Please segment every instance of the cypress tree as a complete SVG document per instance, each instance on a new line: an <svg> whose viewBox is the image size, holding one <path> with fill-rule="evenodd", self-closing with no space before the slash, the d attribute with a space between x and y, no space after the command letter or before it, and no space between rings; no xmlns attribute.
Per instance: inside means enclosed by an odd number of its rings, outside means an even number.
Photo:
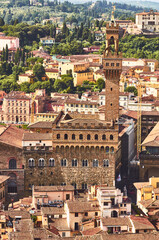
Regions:
<svg viewBox="0 0 159 240"><path fill-rule="evenodd" d="M8 45L6 43L5 56L5 60L7 63L8 59Z"/></svg>
<svg viewBox="0 0 159 240"><path fill-rule="evenodd" d="M3 47L2 56L2 61L5 61L5 49Z"/></svg>

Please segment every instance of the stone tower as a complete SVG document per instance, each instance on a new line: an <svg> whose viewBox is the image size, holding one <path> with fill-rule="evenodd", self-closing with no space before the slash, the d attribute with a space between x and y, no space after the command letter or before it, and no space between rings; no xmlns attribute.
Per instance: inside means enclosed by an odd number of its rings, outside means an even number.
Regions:
<svg viewBox="0 0 159 240"><path fill-rule="evenodd" d="M122 68L122 57L120 53L119 55L119 26L113 22L110 24L108 23L106 27L106 48L103 55L103 68L106 80L105 85L105 90L106 98L105 96L106 101L105 106L105 120L109 122L111 121L115 122L119 117L119 84L120 76Z"/></svg>

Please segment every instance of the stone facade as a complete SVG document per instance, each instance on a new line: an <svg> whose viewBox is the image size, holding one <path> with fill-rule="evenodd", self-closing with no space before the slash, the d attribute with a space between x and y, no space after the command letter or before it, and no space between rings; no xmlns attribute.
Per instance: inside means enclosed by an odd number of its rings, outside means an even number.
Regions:
<svg viewBox="0 0 159 240"><path fill-rule="evenodd" d="M114 120L114 121L119 118L119 85L120 77L122 69L122 56L118 54L119 36L119 29L118 25L116 26L115 27L113 22L110 27L108 23L107 25L106 34L106 48L103 57L103 68L106 80L105 83L105 99L106 103L105 108L105 120L108 121ZM111 45L114 45L115 49L114 55L113 53L112 55L111 49Z"/></svg>
<svg viewBox="0 0 159 240"><path fill-rule="evenodd" d="M30 132L30 144L26 148L25 141L25 136L23 139L23 147L25 162L25 190L28 195L32 185L68 185L72 184L76 189L87 189L89 185L99 184L106 184L109 186L113 186L115 181L115 175L119 174L121 162L121 145L119 139L118 119L119 115L119 81L121 69L121 56L118 55L118 45L119 31L118 26L110 25L112 26L107 25L107 40L106 38L107 46L105 54L104 52L103 64L106 80L106 92L105 120L99 120L99 116L96 120L92 115L92 118L85 116L82 114L73 115L60 113L52 124L52 145L46 147L46 145L41 146L42 142L46 136L44 135L42 126L35 130L40 141L35 144L35 136ZM111 55L110 48L112 37L115 44L115 54ZM29 135L27 135L27 142L29 139ZM35 132L32 125L32 132ZM106 67L109 62L109 68ZM111 63L115 63L114 67Z"/></svg>
<svg viewBox="0 0 159 240"><path fill-rule="evenodd" d="M23 197L24 193L24 162L23 158L22 149L16 147L0 142L0 160L1 158L0 165L0 175L3 175L10 176L10 178L8 181L8 189L6 189L7 196L7 200L10 201L12 199L16 200L20 198L18 197ZM16 164L11 165L11 161L15 162Z"/></svg>

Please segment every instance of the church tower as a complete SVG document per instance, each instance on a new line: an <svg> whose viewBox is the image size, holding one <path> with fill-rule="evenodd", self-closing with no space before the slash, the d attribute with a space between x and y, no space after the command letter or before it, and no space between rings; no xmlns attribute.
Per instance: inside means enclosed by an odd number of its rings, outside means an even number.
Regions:
<svg viewBox="0 0 159 240"><path fill-rule="evenodd" d="M119 26L113 22L110 24L108 23L106 27L106 48L103 55L103 68L106 80L105 85L105 120L109 122L112 121L114 122L118 120L119 116L119 85L120 77L122 69L122 56L119 52Z"/></svg>

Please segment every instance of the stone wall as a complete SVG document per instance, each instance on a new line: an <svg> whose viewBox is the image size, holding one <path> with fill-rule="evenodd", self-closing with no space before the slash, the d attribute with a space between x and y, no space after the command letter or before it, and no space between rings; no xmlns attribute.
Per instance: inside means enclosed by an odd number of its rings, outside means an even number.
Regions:
<svg viewBox="0 0 159 240"><path fill-rule="evenodd" d="M8 194L8 191L7 194L7 198L9 201L12 197L13 198L16 200L23 196L24 194L24 160L23 156L22 149L9 145L5 144L1 142L0 145L0 160L1 158L0 165L0 174L3 175L7 175L13 177L14 175L16 179L14 179L17 185L17 195L16 193L12 194ZM9 169L9 162L11 159L15 159L17 164L16 169ZM12 179L8 180L11 181Z"/></svg>
<svg viewBox="0 0 159 240"><path fill-rule="evenodd" d="M113 186L113 181L115 178L115 153L106 153L105 150L97 149L78 148L71 149L67 147L65 148L59 148L59 151L25 151L24 154L26 163L25 176L25 187L26 193L29 193L32 184L37 185L60 185L64 183L67 185L75 183L78 189L82 189L82 182L88 185L95 184L108 184L109 186ZM38 167L38 162L39 158L43 158L45 161L45 167ZM29 167L28 161L32 157L35 161L35 167ZM49 167L49 159L54 157L55 163L55 167ZM109 159L109 166L104 168L103 164L103 159ZM82 160L88 160L88 166L83 168L82 164ZM98 160L98 167L93 167L93 162L94 158ZM72 160L77 158L77 166L72 167ZM62 159L66 159L66 166L62 167L61 162Z"/></svg>

